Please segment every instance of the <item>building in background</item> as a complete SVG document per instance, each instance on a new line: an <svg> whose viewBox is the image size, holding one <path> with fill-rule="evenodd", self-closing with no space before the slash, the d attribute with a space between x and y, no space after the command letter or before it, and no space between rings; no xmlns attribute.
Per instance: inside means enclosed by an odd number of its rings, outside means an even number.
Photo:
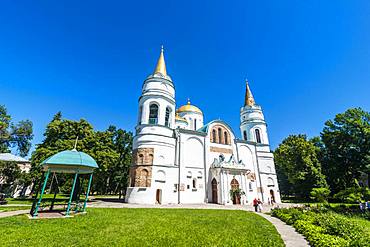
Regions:
<svg viewBox="0 0 370 247"><path fill-rule="evenodd" d="M31 168L31 163L27 159L14 155L10 153L0 153L0 162L12 162L16 163L18 167L19 167L21 172L29 173L29 172ZM19 185L17 185L13 188L11 188L11 196L16 197L24 196L28 196L30 194L31 190L30 191L31 186L26 186L26 187ZM0 177L0 184L2 184L6 183L3 178Z"/></svg>
<svg viewBox="0 0 370 247"><path fill-rule="evenodd" d="M190 100L184 105L177 108L175 98L175 87L171 77L167 74L163 46L154 72L144 81L138 107L138 117L133 146L133 163L130 170L130 183L126 195L126 201L130 203L148 204L163 203L207 203L230 204L250 204L254 198L259 198L266 203L271 200L280 203L280 196L273 156L270 149L266 123L261 107L255 103L248 82L246 84L246 91L244 105L240 111L240 129L242 138L238 138L230 126L222 120L214 120L204 124L204 114L199 108L191 104Z"/></svg>

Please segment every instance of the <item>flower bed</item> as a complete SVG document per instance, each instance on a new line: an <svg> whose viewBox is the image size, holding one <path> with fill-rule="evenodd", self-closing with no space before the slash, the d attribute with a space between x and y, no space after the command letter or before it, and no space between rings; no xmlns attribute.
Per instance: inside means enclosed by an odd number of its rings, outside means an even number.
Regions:
<svg viewBox="0 0 370 247"><path fill-rule="evenodd" d="M329 247L334 246L370 246L370 230L360 224L353 218L323 209L318 208L314 209L310 208L290 208L288 209L275 209L272 211L272 215L293 226L300 233L304 235L309 242L311 246Z"/></svg>

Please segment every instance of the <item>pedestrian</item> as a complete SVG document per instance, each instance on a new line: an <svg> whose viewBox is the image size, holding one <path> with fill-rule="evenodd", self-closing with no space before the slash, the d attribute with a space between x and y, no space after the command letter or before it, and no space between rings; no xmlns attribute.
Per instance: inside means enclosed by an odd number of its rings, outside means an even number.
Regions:
<svg viewBox="0 0 370 247"><path fill-rule="evenodd" d="M261 202L260 198L258 198L257 203L258 211L261 212L262 210L262 200Z"/></svg>
<svg viewBox="0 0 370 247"><path fill-rule="evenodd" d="M258 201L256 197L253 201L253 205L255 209L255 212L258 212Z"/></svg>

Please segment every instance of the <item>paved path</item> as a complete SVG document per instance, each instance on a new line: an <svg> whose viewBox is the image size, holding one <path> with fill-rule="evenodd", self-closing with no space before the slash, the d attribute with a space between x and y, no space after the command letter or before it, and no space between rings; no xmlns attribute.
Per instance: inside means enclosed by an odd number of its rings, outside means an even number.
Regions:
<svg viewBox="0 0 370 247"><path fill-rule="evenodd" d="M281 236L286 246L287 247L305 247L309 246L308 242L307 241L302 235L295 231L295 230L292 226L288 225L279 219L262 213L258 214L263 217L272 223L275 227Z"/></svg>
<svg viewBox="0 0 370 247"><path fill-rule="evenodd" d="M14 211L2 212L0 214L0 218L8 217L13 216L24 214L26 214L30 212L30 210L28 209L26 210L18 210Z"/></svg>

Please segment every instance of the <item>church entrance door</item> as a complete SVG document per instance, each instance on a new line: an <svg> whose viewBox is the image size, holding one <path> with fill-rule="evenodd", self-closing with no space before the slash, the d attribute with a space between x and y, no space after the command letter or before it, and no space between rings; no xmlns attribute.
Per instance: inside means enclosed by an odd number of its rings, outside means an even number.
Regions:
<svg viewBox="0 0 370 247"><path fill-rule="evenodd" d="M212 183L212 203L218 203L217 188L217 182L215 178L213 178Z"/></svg>
<svg viewBox="0 0 370 247"><path fill-rule="evenodd" d="M231 190L234 191L238 189L239 189L239 183L234 177L231 182ZM240 204L240 201L241 197L240 193L236 193L232 199L233 199L233 204Z"/></svg>
<svg viewBox="0 0 370 247"><path fill-rule="evenodd" d="M161 204L162 202L162 190L161 189L157 189L156 192L156 202L157 204Z"/></svg>
<svg viewBox="0 0 370 247"><path fill-rule="evenodd" d="M271 200L274 204L276 202L275 199L274 191L271 189L270 192L271 198Z"/></svg>

